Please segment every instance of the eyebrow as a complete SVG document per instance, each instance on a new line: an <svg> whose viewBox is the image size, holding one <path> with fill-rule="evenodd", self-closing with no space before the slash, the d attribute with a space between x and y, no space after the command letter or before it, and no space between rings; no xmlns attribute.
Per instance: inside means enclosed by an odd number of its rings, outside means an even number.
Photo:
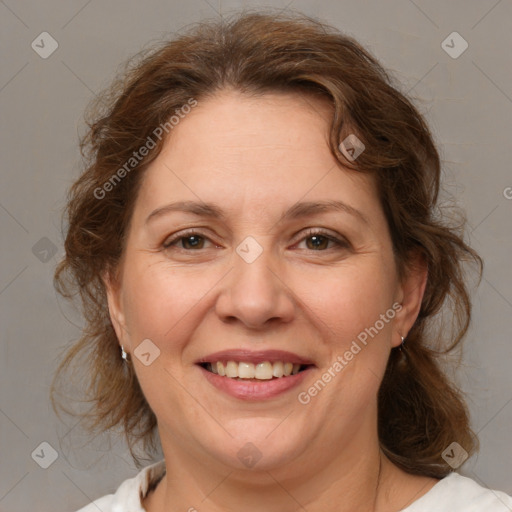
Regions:
<svg viewBox="0 0 512 512"><path fill-rule="evenodd" d="M369 225L369 221L363 213L355 208L339 200L326 200L324 201L313 201L297 203L288 209L281 217L279 222L306 217L312 215L333 211L346 213ZM146 224L152 220L172 212L183 212L195 215L199 217L205 217L226 220L226 214L219 206L213 203L198 202L192 201L180 201L165 205L156 209L149 214L145 222Z"/></svg>

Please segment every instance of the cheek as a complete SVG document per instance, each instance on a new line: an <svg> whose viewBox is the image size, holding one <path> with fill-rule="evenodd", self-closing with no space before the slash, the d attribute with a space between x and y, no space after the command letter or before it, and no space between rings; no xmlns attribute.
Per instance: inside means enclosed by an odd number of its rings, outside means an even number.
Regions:
<svg viewBox="0 0 512 512"><path fill-rule="evenodd" d="M333 379L334 384L327 394L331 397L325 401L331 407L338 409L364 408L374 398L385 370L393 336L393 323L397 312L393 308L394 282L378 263L371 267L373 271L359 267L351 272L341 273L337 279L333 279L324 287L323 300L315 303L315 312L320 318L328 355L323 373L331 368L338 377Z"/></svg>
<svg viewBox="0 0 512 512"><path fill-rule="evenodd" d="M129 331L133 349L144 339L149 338L158 346L163 353L175 355L167 362L172 365L180 360L180 353L185 349L194 329L198 327L205 308L209 303L209 297L223 274L214 270L180 267L173 266L163 260L151 261L151 258L141 257L138 261L134 258L130 265L126 265L124 295L124 307L126 323Z"/></svg>
<svg viewBox="0 0 512 512"><path fill-rule="evenodd" d="M376 257L364 259L326 272L309 273L307 277L296 278L296 289L301 291L297 294L304 298L304 302L325 327L329 327L327 334L331 339L335 337L344 343L350 338L355 338L358 334L374 324L380 317L391 309L396 285L394 273L384 261Z"/></svg>
<svg viewBox="0 0 512 512"><path fill-rule="evenodd" d="M133 343L137 343L146 338L152 339L159 346L165 338L172 335L172 330L186 314L197 300L196 295L182 278L179 272L163 269L161 264L154 264L141 262L126 266L124 294L124 307L126 323Z"/></svg>

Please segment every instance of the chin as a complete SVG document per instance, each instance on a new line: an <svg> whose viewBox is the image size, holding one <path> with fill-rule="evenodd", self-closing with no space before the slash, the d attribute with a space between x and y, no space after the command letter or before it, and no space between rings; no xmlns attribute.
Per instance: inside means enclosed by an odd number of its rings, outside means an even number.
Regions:
<svg viewBox="0 0 512 512"><path fill-rule="evenodd" d="M307 448L307 443L304 433L296 429L290 432L288 420L282 421L285 417L277 419L248 418L243 420L236 420L236 427L229 423L226 429L234 436L226 441L226 436L222 436L222 440L214 444L218 448L212 452L212 457L237 470L268 471L278 468L289 463Z"/></svg>

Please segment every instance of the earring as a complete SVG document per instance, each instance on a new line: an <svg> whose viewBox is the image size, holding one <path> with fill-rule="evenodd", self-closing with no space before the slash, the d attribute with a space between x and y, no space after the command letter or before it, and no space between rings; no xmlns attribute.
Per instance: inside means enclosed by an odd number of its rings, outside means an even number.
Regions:
<svg viewBox="0 0 512 512"><path fill-rule="evenodd" d="M123 346L121 346L121 354L122 360L123 358L126 362L128 360L128 356L127 351L126 353Z"/></svg>
<svg viewBox="0 0 512 512"><path fill-rule="evenodd" d="M402 350L405 344L405 337L401 336L400 335L401 339L401 345L399 347L400 352L402 352Z"/></svg>

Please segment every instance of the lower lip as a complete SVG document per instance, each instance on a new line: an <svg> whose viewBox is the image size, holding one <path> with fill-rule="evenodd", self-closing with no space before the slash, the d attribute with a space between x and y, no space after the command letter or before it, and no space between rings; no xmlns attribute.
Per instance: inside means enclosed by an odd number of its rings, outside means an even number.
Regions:
<svg viewBox="0 0 512 512"><path fill-rule="evenodd" d="M243 381L221 376L213 373L199 366L207 380L216 388L231 396L242 400L253 401L259 401L272 398L280 395L298 386L306 377L310 370L310 367L294 375L267 380L255 381Z"/></svg>

